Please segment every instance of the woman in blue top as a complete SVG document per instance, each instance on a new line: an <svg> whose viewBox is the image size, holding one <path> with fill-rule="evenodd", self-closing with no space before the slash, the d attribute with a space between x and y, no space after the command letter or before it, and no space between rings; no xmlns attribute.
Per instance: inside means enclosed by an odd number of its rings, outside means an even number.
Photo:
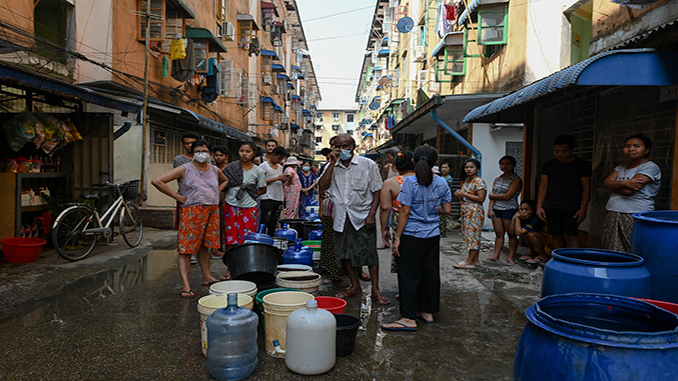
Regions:
<svg viewBox="0 0 678 381"><path fill-rule="evenodd" d="M414 151L415 175L404 180L397 200L402 204L395 237L392 247L397 260L401 319L381 326L385 330L405 330L412 331L417 329L416 317L418 317L428 324L433 323L433 314L439 312L440 297L439 248L440 236L438 214L451 214L451 192L444 178L433 175L432 168L438 160L438 153L433 147L421 146Z"/></svg>

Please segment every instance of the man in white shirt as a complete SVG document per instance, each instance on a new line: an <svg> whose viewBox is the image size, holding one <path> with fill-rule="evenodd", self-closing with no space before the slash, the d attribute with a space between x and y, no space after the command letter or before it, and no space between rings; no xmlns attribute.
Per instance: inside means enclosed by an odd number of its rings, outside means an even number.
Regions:
<svg viewBox="0 0 678 381"><path fill-rule="evenodd" d="M266 193L260 196L261 223L266 225L267 228L266 233L272 237L275 232L276 226L284 202L283 183L288 179L283 173L283 168L280 164L284 159L287 153L284 147L275 147L268 156L268 160L259 166L265 171L267 186Z"/></svg>
<svg viewBox="0 0 678 381"><path fill-rule="evenodd" d="M391 302L380 292L378 283L379 261L376 245L376 215L379 204L382 181L378 166L371 160L354 154L355 142L349 134L341 134L336 137L329 162L319 181L319 186L322 191L329 190L330 196L334 204L333 212L335 237L336 258L342 261L350 277L351 287L335 296L344 298L363 294L356 267L369 266L372 284L372 298L379 304L385 305Z"/></svg>

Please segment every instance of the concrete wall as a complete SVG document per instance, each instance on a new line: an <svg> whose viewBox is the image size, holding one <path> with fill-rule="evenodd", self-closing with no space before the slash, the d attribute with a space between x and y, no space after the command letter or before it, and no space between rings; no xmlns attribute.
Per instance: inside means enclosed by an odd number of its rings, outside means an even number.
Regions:
<svg viewBox="0 0 678 381"><path fill-rule="evenodd" d="M548 1L531 1L526 4L526 24L514 26L523 31L515 33L525 33L525 75L523 84L528 84L545 77L565 67L570 65L570 24L562 13L568 2L563 0L552 0Z"/></svg>
<svg viewBox="0 0 678 381"><path fill-rule="evenodd" d="M477 123L473 125L473 133L472 144L481 152L482 156L481 171L483 180L487 183L488 189L488 195L491 190L494 180L502 174L498 163L499 159L505 155L505 142L522 142L523 138L523 134L522 129L516 128L503 128L495 131L491 131L491 124ZM486 215L487 213L490 199L486 199L484 206ZM487 217L484 221L484 226L492 226L491 221Z"/></svg>
<svg viewBox="0 0 678 381"><path fill-rule="evenodd" d="M113 57L109 49L112 45L113 37L113 23L112 0L98 0L94 2L78 2L75 12L76 18L76 51L97 62L112 67L113 63ZM87 83L99 81L110 81L114 78L112 72L94 64L81 60L76 60L76 75L78 83Z"/></svg>

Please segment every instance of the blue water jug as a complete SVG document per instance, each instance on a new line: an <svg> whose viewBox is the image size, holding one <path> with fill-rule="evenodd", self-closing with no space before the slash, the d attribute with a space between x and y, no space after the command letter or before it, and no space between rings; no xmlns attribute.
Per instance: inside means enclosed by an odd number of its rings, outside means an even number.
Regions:
<svg viewBox="0 0 678 381"><path fill-rule="evenodd" d="M247 233L244 237L244 243L263 243L273 245L274 241L272 237L264 233L267 227L262 223L259 227L259 232L253 232Z"/></svg>
<svg viewBox="0 0 678 381"><path fill-rule="evenodd" d="M206 322L208 337L208 342L206 366L211 375L220 380L238 380L249 376L255 370L258 360L257 333L258 317L254 312L246 308L240 308L237 304L237 293L230 293L228 297L228 304L226 308L216 310L207 318Z"/></svg>
<svg viewBox="0 0 678 381"><path fill-rule="evenodd" d="M286 250L282 257L283 259L283 264L302 264L310 266L313 266L313 252L311 248L302 245L302 239L298 238L295 245Z"/></svg>
<svg viewBox="0 0 678 381"><path fill-rule="evenodd" d="M287 241L294 242L297 240L297 233L294 229L289 229L288 224L282 224L282 229L277 230L274 235L276 237L285 238L289 240Z"/></svg>
<svg viewBox="0 0 678 381"><path fill-rule="evenodd" d="M307 218L310 221L319 221L319 216L317 212L316 213L317 209L315 208L311 208Z"/></svg>
<svg viewBox="0 0 678 381"><path fill-rule="evenodd" d="M318 225L316 230L311 230L313 231L309 232L309 240L322 240L322 224L321 224L319 225Z"/></svg>

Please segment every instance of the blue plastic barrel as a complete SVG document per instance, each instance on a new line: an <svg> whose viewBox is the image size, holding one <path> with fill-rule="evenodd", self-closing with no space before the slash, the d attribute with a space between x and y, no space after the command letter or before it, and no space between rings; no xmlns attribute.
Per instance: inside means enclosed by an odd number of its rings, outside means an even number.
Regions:
<svg viewBox="0 0 678 381"><path fill-rule="evenodd" d="M632 252L641 256L645 261L645 265L651 275L652 293L650 299L678 303L678 211L654 211L633 214L635 220L632 238Z"/></svg>
<svg viewBox="0 0 678 381"><path fill-rule="evenodd" d="M678 316L648 303L620 296L588 294L552 295L538 301L526 311L528 321L518 344L514 365L514 380L528 381L557 380L615 381L664 380L675 379L678 369Z"/></svg>
<svg viewBox="0 0 678 381"><path fill-rule="evenodd" d="M645 267L643 258L637 255L621 252L597 249L564 248L552 250L553 258L546 264L542 281L542 297L558 294L579 293L587 293L608 294L642 298L649 298L651 294L651 284L650 273Z"/></svg>

